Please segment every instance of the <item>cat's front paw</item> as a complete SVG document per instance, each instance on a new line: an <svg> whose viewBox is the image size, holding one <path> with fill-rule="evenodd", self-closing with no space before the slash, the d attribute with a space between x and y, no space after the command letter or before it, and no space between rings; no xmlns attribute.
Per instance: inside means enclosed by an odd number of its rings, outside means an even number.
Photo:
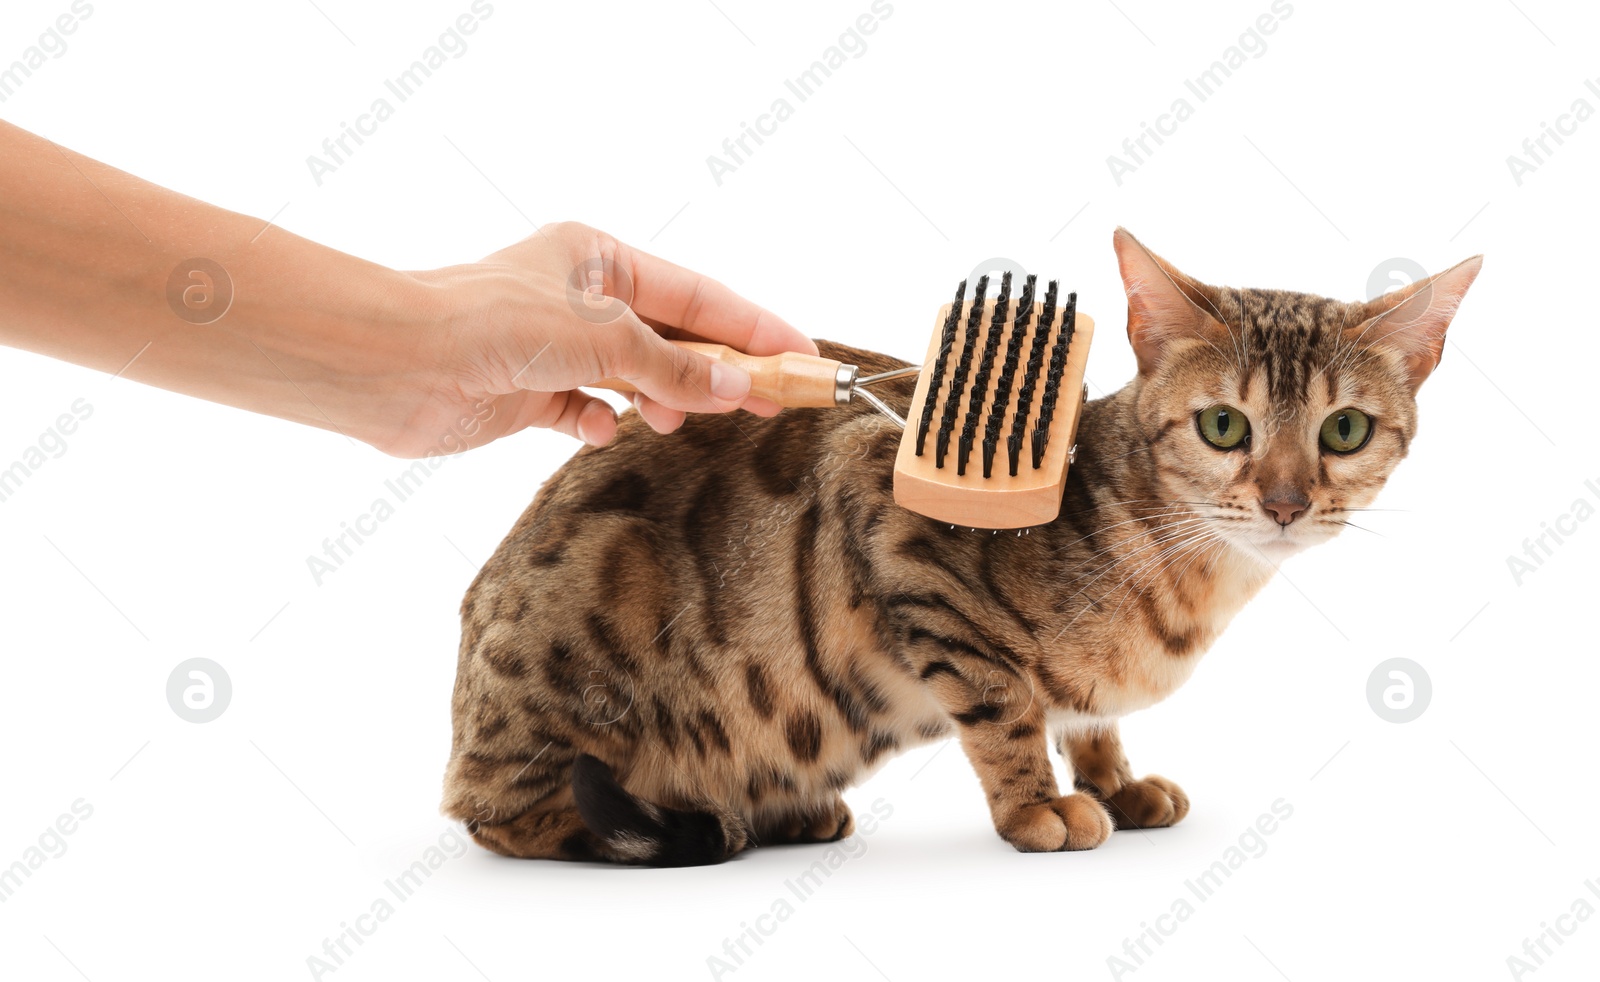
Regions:
<svg viewBox="0 0 1600 982"><path fill-rule="evenodd" d="M999 835L1021 852L1072 851L1092 849L1104 843L1113 831L1113 822L1104 805L1092 796L1084 793L1074 793L1041 803L1020 806L996 826Z"/></svg>
<svg viewBox="0 0 1600 982"><path fill-rule="evenodd" d="M1143 779L1126 783L1115 793L1106 798L1106 805L1118 829L1140 829L1169 827L1182 820L1189 810L1189 801L1186 794L1174 783L1160 776L1150 775Z"/></svg>

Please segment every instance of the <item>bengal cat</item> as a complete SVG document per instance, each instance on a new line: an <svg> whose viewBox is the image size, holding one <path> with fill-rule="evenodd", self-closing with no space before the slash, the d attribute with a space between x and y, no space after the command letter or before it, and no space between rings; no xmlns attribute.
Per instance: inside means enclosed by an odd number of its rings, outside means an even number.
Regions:
<svg viewBox="0 0 1600 982"><path fill-rule="evenodd" d="M691 417L677 434L658 435L629 413L610 446L582 449L545 484L465 595L444 808L484 847L508 856L665 865L715 864L757 844L833 841L853 833L853 816L840 795L897 752L955 734L980 778L998 835L1021 851L1089 850L1117 829L1171 826L1189 809L1184 791L1164 777L1135 778L1119 742L1117 719L1159 701L1181 684L1226 624L1290 554L1332 537L1378 492L1417 432L1416 390L1440 360L1445 331L1482 257L1372 301L1349 303L1295 292L1210 287L1182 274L1119 228L1113 240L1129 302L1128 332L1139 372L1122 390L1086 405L1060 518L1025 535L954 528L899 508L892 501L892 465L901 430L865 407ZM821 352L876 373L904 363L825 341ZM1075 790L1061 795L1048 758L1049 735L1069 765ZM885 398L904 414L914 379L891 386Z"/></svg>

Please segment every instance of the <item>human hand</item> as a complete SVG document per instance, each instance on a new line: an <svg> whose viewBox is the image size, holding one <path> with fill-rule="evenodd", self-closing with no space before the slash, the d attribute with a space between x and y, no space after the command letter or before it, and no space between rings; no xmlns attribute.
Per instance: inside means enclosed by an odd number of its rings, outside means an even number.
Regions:
<svg viewBox="0 0 1600 982"><path fill-rule="evenodd" d="M614 377L634 384L634 405L649 425L665 433L682 425L685 412L724 412L739 408L770 415L779 407L751 396L748 373L670 344L667 339L700 339L761 356L790 351L816 354L816 346L783 320L700 275L634 249L582 224L560 222L477 263L407 274L327 248L267 223L176 194L0 121L0 248L9 257L0 269L0 343L228 405L338 432L396 456L421 457L467 449L531 426L551 427L596 445L613 438L617 419L607 403L577 388ZM200 305L189 302L195 269L210 277Z"/></svg>
<svg viewBox="0 0 1600 982"><path fill-rule="evenodd" d="M780 407L749 395L750 379L746 372L671 344L667 339L695 339L721 343L758 356L796 350L815 355L816 345L784 321L708 278L623 244L608 235L578 223L558 223L475 264L410 274L430 288L440 313L438 326L408 356L417 363L402 373L416 406L391 405L387 422L376 417L360 436L386 452L407 457L439 452L439 437L471 419L473 432L457 434L464 445L476 446L531 426L550 427L594 445L606 444L615 434L616 416L608 403L577 388L607 378L626 379L640 390L632 401L649 426L665 434L683 424L686 412L724 412L739 408L770 416Z"/></svg>

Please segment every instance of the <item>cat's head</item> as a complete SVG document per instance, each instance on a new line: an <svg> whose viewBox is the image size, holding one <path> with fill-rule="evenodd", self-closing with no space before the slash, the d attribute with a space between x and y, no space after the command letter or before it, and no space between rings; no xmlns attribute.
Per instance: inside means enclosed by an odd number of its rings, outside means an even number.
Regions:
<svg viewBox="0 0 1600 982"><path fill-rule="evenodd" d="M1369 504L1409 448L1417 427L1416 391L1440 361L1446 329L1481 265L1481 256L1371 301L1349 303L1295 292L1213 287L1190 278L1145 248L1124 229L1116 230L1114 243L1129 302L1128 333L1140 367L1134 408L1154 465L1162 499L1193 509L1212 530L1245 553L1276 562L1340 532L1353 511Z"/></svg>

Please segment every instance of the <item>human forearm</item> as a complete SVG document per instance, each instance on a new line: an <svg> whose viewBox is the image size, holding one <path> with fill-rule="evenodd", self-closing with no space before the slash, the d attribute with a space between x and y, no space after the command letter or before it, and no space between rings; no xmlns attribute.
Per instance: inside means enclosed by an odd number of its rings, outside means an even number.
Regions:
<svg viewBox="0 0 1600 982"><path fill-rule="evenodd" d="M267 223L184 197L0 122L0 217L7 231L0 243L5 269L0 275L0 342L112 373L125 368L129 378L211 400L328 428L359 424L347 382L351 378L383 379L406 362L393 348L414 346L426 338L433 291L410 277L305 240ZM184 264L195 257L212 261L223 271L210 298ZM193 287L190 304L169 302L169 279Z"/></svg>
<svg viewBox="0 0 1600 982"><path fill-rule="evenodd" d="M612 408L579 388L608 377L632 381L635 405L651 426L666 433L682 423L685 412L777 411L776 405L750 397L749 374L668 343L666 336L716 341L757 355L816 348L786 322L715 282L576 223L556 223L480 262L415 273L400 273L307 241L270 224L189 199L0 122L0 342L213 401L330 429L401 456L419 456L484 443L529 426L550 427L599 445L616 431Z"/></svg>

